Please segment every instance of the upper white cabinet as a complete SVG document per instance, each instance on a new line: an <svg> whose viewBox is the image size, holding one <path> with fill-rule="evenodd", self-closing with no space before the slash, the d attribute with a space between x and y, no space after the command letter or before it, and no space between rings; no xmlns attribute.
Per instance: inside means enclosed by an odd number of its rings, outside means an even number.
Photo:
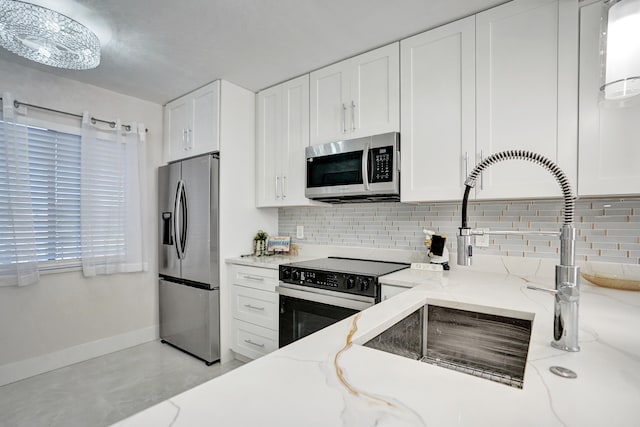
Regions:
<svg viewBox="0 0 640 427"><path fill-rule="evenodd" d="M413 202L433 200L458 200L462 197L466 176L475 163L475 17L472 16L401 41L402 151L401 196L403 202Z"/></svg>
<svg viewBox="0 0 640 427"><path fill-rule="evenodd" d="M220 82L216 81L167 104L164 108L165 161L172 161L205 153L219 150L220 93Z"/></svg>
<svg viewBox="0 0 640 427"><path fill-rule="evenodd" d="M310 140L312 145L327 142L355 138L399 130L399 43L388 45L313 72L310 76L311 120Z"/></svg>
<svg viewBox="0 0 640 427"><path fill-rule="evenodd" d="M609 195L636 195L640 193L640 145L637 141L640 134L640 99L632 99L631 105L621 108L615 105L599 104L600 71L599 48L599 29L602 3L598 2L580 8L580 99L579 112L579 171L578 194L582 196Z"/></svg>
<svg viewBox="0 0 640 427"><path fill-rule="evenodd" d="M305 149L309 144L309 74L261 91L257 96L256 183L256 207L293 206L309 205L313 203L304 196L306 177Z"/></svg>
<svg viewBox="0 0 640 427"><path fill-rule="evenodd" d="M517 0L401 41L402 65L402 201L409 202L444 200L460 200L463 194L465 178L475 165L490 154L506 150L522 149L542 154L558 164L574 185L577 178L577 0ZM474 194L478 199L561 197L560 190L552 175L538 165L521 161L506 161L489 166L477 181Z"/></svg>
<svg viewBox="0 0 640 427"><path fill-rule="evenodd" d="M578 17L577 0L517 0L476 15L476 154L478 162L490 154L505 150L520 149L542 154L560 166L575 187L577 179L577 89ZM505 161L487 168L476 187L476 195L478 199L545 197L559 197L561 193L557 183L551 174L538 165L517 161Z"/></svg>

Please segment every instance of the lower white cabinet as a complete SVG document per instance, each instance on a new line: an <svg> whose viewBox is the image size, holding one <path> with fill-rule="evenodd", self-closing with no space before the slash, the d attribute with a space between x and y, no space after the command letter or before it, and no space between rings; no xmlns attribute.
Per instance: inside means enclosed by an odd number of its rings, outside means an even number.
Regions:
<svg viewBox="0 0 640 427"><path fill-rule="evenodd" d="M278 270L274 269L233 265L229 269L228 276L230 288L231 322L232 333L231 348L236 354L252 359L257 358L278 349L278 305L279 297L275 290L278 283Z"/></svg>

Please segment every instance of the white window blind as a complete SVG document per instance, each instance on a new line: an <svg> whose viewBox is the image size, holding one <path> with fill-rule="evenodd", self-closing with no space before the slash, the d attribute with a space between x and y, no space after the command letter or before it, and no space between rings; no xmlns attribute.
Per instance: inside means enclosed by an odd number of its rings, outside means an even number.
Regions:
<svg viewBox="0 0 640 427"><path fill-rule="evenodd" d="M80 199L80 169L81 151L80 136L37 127L25 126L28 143L28 164L22 165L20 173L28 177L30 194L22 195L25 204L31 203L31 210L36 242L36 256L40 267L45 269L79 264L81 254ZM0 247L10 244L19 244L19 235L9 232L10 227L2 226L2 222L12 221L7 212L0 212ZM0 150L0 165L6 172L7 159L4 155L4 150ZM2 185L0 191L3 197L8 197L7 192L14 191L10 185ZM4 134L0 125L0 144L5 144ZM0 263L11 262L3 259L0 253Z"/></svg>

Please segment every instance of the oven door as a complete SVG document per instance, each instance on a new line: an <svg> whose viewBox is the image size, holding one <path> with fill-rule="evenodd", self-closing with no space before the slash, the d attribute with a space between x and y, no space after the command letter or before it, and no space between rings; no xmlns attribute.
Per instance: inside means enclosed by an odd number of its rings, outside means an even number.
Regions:
<svg viewBox="0 0 640 427"><path fill-rule="evenodd" d="M283 347L297 340L322 329L374 305L374 299L311 288L282 283L276 289L280 296L279 301L280 306L279 315L279 348Z"/></svg>

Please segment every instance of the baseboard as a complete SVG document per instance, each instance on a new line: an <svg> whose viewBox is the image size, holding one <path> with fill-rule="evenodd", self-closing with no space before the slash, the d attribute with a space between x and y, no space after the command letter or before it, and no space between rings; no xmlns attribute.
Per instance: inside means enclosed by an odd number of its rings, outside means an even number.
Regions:
<svg viewBox="0 0 640 427"><path fill-rule="evenodd" d="M86 343L32 358L11 363L0 366L0 386L21 380L36 375L90 359L137 345L158 339L159 330L158 325Z"/></svg>

